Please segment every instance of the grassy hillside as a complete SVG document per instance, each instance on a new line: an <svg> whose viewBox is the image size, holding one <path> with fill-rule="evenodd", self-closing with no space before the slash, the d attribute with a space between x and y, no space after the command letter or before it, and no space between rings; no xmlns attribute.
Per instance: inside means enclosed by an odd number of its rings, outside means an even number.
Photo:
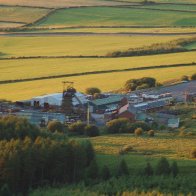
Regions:
<svg viewBox="0 0 196 196"><path fill-rule="evenodd" d="M54 79L26 82L17 83L0 85L0 92L4 92L0 94L0 98L11 100L22 100L30 98L34 96L42 95L47 93L62 92L62 81L68 80L75 82L75 87L80 91L84 91L88 87L95 86L100 88L104 91L108 91L118 89L122 87L126 80L134 78L140 78L146 76L151 76L155 77L158 81L162 82L168 80L174 79L175 78L179 78L183 75L192 75L195 71L195 66L189 66L191 67L167 68L161 69L161 71L158 69L146 70L134 71L130 71L118 73L112 73L104 74L92 75L73 77ZM37 72L39 71L37 68ZM115 82L114 80L115 77Z"/></svg>
<svg viewBox="0 0 196 196"><path fill-rule="evenodd" d="M0 0L0 4L5 5L15 5L30 6L34 7L33 6L53 8L69 7L76 6L88 6L105 5L118 5L123 3L109 1L95 0L46 0L13 0L9 1L5 0Z"/></svg>
<svg viewBox="0 0 196 196"><path fill-rule="evenodd" d="M98 7L92 8L84 8L66 9L58 10L54 13L36 25L41 26L48 26L52 27L59 26L85 26L108 25L113 25L117 26L120 25L136 25L155 26L157 25L162 26L166 25L167 26L196 26L196 18L195 13L189 13L169 11L159 11L138 9L124 8L99 7Z"/></svg>
<svg viewBox="0 0 196 196"><path fill-rule="evenodd" d="M117 36L119 37L113 36L75 36L53 37L47 37L42 36L38 37L0 37L0 51L4 53L5 57L32 56L58 56L62 55L67 56L65 55L75 56L84 55L88 56L93 55L105 55L109 52L120 50L126 50L130 48L135 48L153 44L154 43L162 43L170 41L181 37L183 36L161 36L163 37L157 36L139 36L135 37L131 36Z"/></svg>
<svg viewBox="0 0 196 196"><path fill-rule="evenodd" d="M8 7L0 6L0 21L15 22L30 23L42 17L48 13L50 11L47 9L34 8L20 7Z"/></svg>

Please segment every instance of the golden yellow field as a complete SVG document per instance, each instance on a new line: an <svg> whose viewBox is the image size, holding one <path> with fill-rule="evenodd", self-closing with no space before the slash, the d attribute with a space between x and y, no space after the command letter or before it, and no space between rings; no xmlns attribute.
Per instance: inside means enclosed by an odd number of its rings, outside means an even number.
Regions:
<svg viewBox="0 0 196 196"><path fill-rule="evenodd" d="M48 28L44 30L45 29L35 28L36 29L28 28L30 29L26 32L38 32L36 33L43 32L75 32L73 33L80 32L85 32L90 33L88 32L95 33L156 33L187 33L196 32L196 28L194 27L184 27L166 28L168 27L162 28L125 28L127 27L121 28L58 28L58 26L57 26L53 29L48 29Z"/></svg>
<svg viewBox="0 0 196 196"><path fill-rule="evenodd" d="M187 36L63 36L59 37L45 36L46 37L42 36L38 37L0 37L0 52L4 53L5 57L16 56L14 57L21 56L64 56L68 55L72 56L87 55L87 56L94 55L105 55L109 52L120 50L126 50L130 48L135 48L153 44L154 43L162 43L177 39L183 37L189 37Z"/></svg>
<svg viewBox="0 0 196 196"><path fill-rule="evenodd" d="M192 52L188 52L167 54L136 57L112 58L68 58L36 59L28 59L22 60L24 59L14 60L0 60L0 68L1 70L0 81L7 80L20 79L38 77L48 76L52 76L66 74L79 73L96 71L113 70L119 70L123 69L140 67L153 66L165 65L182 64L188 64L196 61L196 51Z"/></svg>
<svg viewBox="0 0 196 196"><path fill-rule="evenodd" d="M195 72L196 68L195 66L174 68L155 69L138 71L132 71L117 73L112 73L95 75L91 75L75 77L71 77L55 79L41 80L29 82L25 82L9 84L0 85L0 98L4 99L13 100L13 101L18 100L23 100L28 99L32 97L49 93L60 92L62 91L62 81L68 80L75 82L75 87L80 91L84 91L88 87L95 86L100 88L104 91L108 91L118 89L122 87L126 80L134 78L138 78L146 76L150 76L155 77L158 81L162 82L166 80L170 80L175 78L179 78L183 75L191 75Z"/></svg>

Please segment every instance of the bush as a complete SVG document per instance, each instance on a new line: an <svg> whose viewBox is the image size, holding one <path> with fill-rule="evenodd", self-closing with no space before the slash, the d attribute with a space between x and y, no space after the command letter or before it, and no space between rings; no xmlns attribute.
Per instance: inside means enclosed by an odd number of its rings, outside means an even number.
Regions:
<svg viewBox="0 0 196 196"><path fill-rule="evenodd" d="M111 176L109 168L107 166L103 166L102 170L101 171L101 178L104 180L108 180Z"/></svg>
<svg viewBox="0 0 196 196"><path fill-rule="evenodd" d="M92 160L88 168L86 173L87 177L88 178L93 179L97 179L99 177L98 174L98 170L99 170L96 160L94 160L96 159Z"/></svg>
<svg viewBox="0 0 196 196"><path fill-rule="evenodd" d="M181 81L189 81L189 77L185 75L181 77Z"/></svg>
<svg viewBox="0 0 196 196"><path fill-rule="evenodd" d="M150 163L148 162L145 168L144 169L144 175L148 176L152 176L154 172L152 167Z"/></svg>
<svg viewBox="0 0 196 196"><path fill-rule="evenodd" d="M54 120L52 121L50 121L47 126L47 129L51 132L53 133L57 131L58 132L63 133L64 131L64 126L61 122Z"/></svg>
<svg viewBox="0 0 196 196"><path fill-rule="evenodd" d="M196 148L195 148L193 149L192 149L191 153L191 157L194 158L196 158Z"/></svg>
<svg viewBox="0 0 196 196"><path fill-rule="evenodd" d="M154 137L155 133L155 131L154 130L150 130L149 129L148 134L150 137Z"/></svg>
<svg viewBox="0 0 196 196"><path fill-rule="evenodd" d="M94 137L99 136L99 130L97 126L93 125L87 125L85 128L85 135L89 136L90 137Z"/></svg>
<svg viewBox="0 0 196 196"><path fill-rule="evenodd" d="M134 132L136 136L141 136L143 133L143 129L142 128L138 128L134 130L136 131Z"/></svg>
<svg viewBox="0 0 196 196"><path fill-rule="evenodd" d="M127 164L123 158L120 162L119 166L118 164L117 173L117 177L124 176L125 175L129 175L129 172Z"/></svg>
<svg viewBox="0 0 196 196"><path fill-rule="evenodd" d="M93 95L97 93L100 94L101 92L102 91L98 88L96 87L89 87L91 88L87 88L85 91L85 93L89 95Z"/></svg>
<svg viewBox="0 0 196 196"><path fill-rule="evenodd" d="M132 123L128 125L128 132L130 133L134 133L135 129L140 128L142 128L144 132L145 131L149 131L151 128L147 123L143 122L135 122L137 123Z"/></svg>
<svg viewBox="0 0 196 196"><path fill-rule="evenodd" d="M147 84L143 84L139 86L137 86L136 90L140 90L149 88L149 85Z"/></svg>
<svg viewBox="0 0 196 196"><path fill-rule="evenodd" d="M195 73L189 78L192 80L196 80L196 73Z"/></svg>
<svg viewBox="0 0 196 196"><path fill-rule="evenodd" d="M178 175L179 171L178 166L176 161L175 160L172 164L171 168L170 169L173 176L174 177L176 177Z"/></svg>
<svg viewBox="0 0 196 196"><path fill-rule="evenodd" d="M156 79L149 77L142 77L144 78L136 79L131 79L127 81L126 82L124 86L124 88L128 91L133 91L137 89L138 90L148 88L155 87L156 83Z"/></svg>
<svg viewBox="0 0 196 196"><path fill-rule="evenodd" d="M106 123L106 128L107 132L112 134L119 133L125 133L129 130L127 130L129 122L129 120L125 118L118 118L120 119L115 119L110 121Z"/></svg>
<svg viewBox="0 0 196 196"><path fill-rule="evenodd" d="M169 175L170 173L170 168L169 163L167 159L163 157L163 158L160 159L156 167L156 174L159 175Z"/></svg>
<svg viewBox="0 0 196 196"><path fill-rule="evenodd" d="M68 131L72 134L79 135L84 135L85 131L86 124L80 121L77 122L72 124L68 127Z"/></svg>

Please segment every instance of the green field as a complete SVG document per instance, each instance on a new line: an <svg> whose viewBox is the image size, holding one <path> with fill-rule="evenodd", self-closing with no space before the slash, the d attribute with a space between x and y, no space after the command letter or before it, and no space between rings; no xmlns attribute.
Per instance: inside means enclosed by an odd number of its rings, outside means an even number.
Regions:
<svg viewBox="0 0 196 196"><path fill-rule="evenodd" d="M6 55L4 57L32 56L67 56L65 55L73 56L77 56L81 55L85 56L96 55L105 55L109 52L120 50L126 50L130 48L136 48L150 45L154 43L163 43L180 38L185 36L161 36L163 37L157 36L139 36L135 37L131 36L117 36L119 37L113 36L75 36L53 37L47 37L42 36L38 37L0 37L0 51Z"/></svg>
<svg viewBox="0 0 196 196"><path fill-rule="evenodd" d="M98 7L91 8L86 8L64 9L58 10L44 20L39 22L36 26L48 27L71 26L89 26L112 25L117 26L122 25L133 25L156 26L196 26L196 18L195 13L189 13L170 11L158 11L138 9L124 8L99 7Z"/></svg>
<svg viewBox="0 0 196 196"><path fill-rule="evenodd" d="M187 1L183 0L153 0L153 2L162 3L175 3L179 4L177 3L186 4L196 4L195 0L185 0ZM124 2L139 2L140 3L144 1L142 0L121 0ZM113 0L111 1L115 1L117 0Z"/></svg>
<svg viewBox="0 0 196 196"><path fill-rule="evenodd" d="M170 5L166 4L168 5L160 4L156 5L156 4L154 5L150 5L140 6L143 8L150 8L154 9L169 10L174 10L189 11L196 11L196 4L194 5Z"/></svg>
<svg viewBox="0 0 196 196"><path fill-rule="evenodd" d="M184 47L190 50L191 49L196 49L196 43L191 43L193 44L190 44Z"/></svg>
<svg viewBox="0 0 196 196"><path fill-rule="evenodd" d="M28 99L34 96L57 92L62 92L62 81L67 81L67 80L75 82L75 88L80 91L84 91L88 87L94 86L98 87L104 91L108 91L115 90L121 88L124 84L126 80L134 78L140 78L145 76L147 77L152 76L156 78L157 80L161 82L174 79L179 78L183 75L192 75L196 70L195 66L188 66L190 67L169 68L161 69L161 71L158 69L146 70L134 71L130 71L118 73L113 73L93 75L81 76L75 77L71 77L55 79L41 80L29 82L25 82L8 84L0 85L0 98L4 99L13 100L13 101L18 100L23 100ZM11 74L14 75L14 73ZM114 80L115 77L115 82Z"/></svg>

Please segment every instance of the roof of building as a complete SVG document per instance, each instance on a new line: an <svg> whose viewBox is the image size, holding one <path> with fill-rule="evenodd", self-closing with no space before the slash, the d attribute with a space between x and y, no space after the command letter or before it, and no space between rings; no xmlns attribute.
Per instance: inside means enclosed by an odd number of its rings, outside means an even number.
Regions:
<svg viewBox="0 0 196 196"><path fill-rule="evenodd" d="M116 96L111 96L106 98L98 99L91 101L92 104L98 106L110 104L117 102L120 102L122 98L122 96L120 95L114 95Z"/></svg>

